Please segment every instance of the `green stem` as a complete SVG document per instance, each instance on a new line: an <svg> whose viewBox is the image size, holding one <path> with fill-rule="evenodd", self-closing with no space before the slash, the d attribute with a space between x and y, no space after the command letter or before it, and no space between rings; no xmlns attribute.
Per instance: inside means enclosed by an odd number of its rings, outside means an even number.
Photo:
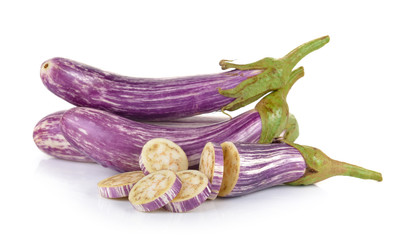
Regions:
<svg viewBox="0 0 400 240"><path fill-rule="evenodd" d="M378 181L382 181L382 177L381 173L377 172L354 165L347 163L334 160L330 158L319 149L307 146L304 146L288 142L285 142L299 150L305 160L307 166L305 174L299 179L292 182L286 184L291 185L308 185L316 183L331 177L340 175L345 176L349 176L364 179L369 179Z"/></svg>
<svg viewBox="0 0 400 240"><path fill-rule="evenodd" d="M218 63L221 67L221 69L225 70L230 68L234 68L240 70L258 70L256 69L264 70L273 66L277 60L273 58L265 58L255 62L247 64L237 64L233 63L232 64L233 60L222 60Z"/></svg>
<svg viewBox="0 0 400 240"><path fill-rule="evenodd" d="M286 127L284 131L283 140L290 142L293 142L298 138L299 134L299 128L298 123L294 115L290 114L289 115Z"/></svg>
<svg viewBox="0 0 400 240"><path fill-rule="evenodd" d="M297 81L299 79L304 76L304 68L302 67L300 67L296 69L291 73L291 77L288 80L285 86L284 86L279 90L282 91L282 95L286 98L288 94L288 93L292 87Z"/></svg>
<svg viewBox="0 0 400 240"><path fill-rule="evenodd" d="M308 42L294 49L281 59L287 64L287 68L291 70L295 67L300 60L310 53L322 47L329 42L330 39L329 36L325 36Z"/></svg>
<svg viewBox="0 0 400 240"><path fill-rule="evenodd" d="M382 181L382 175L381 173L370 170L354 165L346 163L333 160L334 161L335 161L338 166L338 168L341 168L340 175L354 177L362 179L370 179L378 181Z"/></svg>
<svg viewBox="0 0 400 240"><path fill-rule="evenodd" d="M255 107L259 114L261 119L262 125L262 131L260 136L259 143L271 143L274 139L279 138L282 132L287 128L289 113L289 109L286 101L286 97L281 90L277 90L272 92L260 100ZM300 67L292 72L290 76L290 82L295 82L304 75L304 68ZM298 136L290 136L295 138Z"/></svg>
<svg viewBox="0 0 400 240"><path fill-rule="evenodd" d="M218 89L220 94L226 97L235 98L235 100L223 107L223 110L233 111L245 106L255 101L270 92L279 90L287 85L293 68L300 60L308 54L320 48L328 42L330 37L326 36L304 44L293 50L282 58L278 59L268 57L249 64L235 64L228 60L221 60L220 64L223 69L233 68L241 70L249 70L253 69L264 70L257 75L243 81L235 87L230 89ZM290 89L286 89L286 95L289 90Z"/></svg>

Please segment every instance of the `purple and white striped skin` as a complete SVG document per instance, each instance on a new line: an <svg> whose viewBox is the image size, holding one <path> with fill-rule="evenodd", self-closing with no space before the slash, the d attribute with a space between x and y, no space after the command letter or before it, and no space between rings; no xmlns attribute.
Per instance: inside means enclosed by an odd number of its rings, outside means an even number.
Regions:
<svg viewBox="0 0 400 240"><path fill-rule="evenodd" d="M105 198L120 198L128 196L130 191L135 184L141 179L145 176L141 171L135 171L129 172L121 173L105 179L101 181L97 184L100 195Z"/></svg>
<svg viewBox="0 0 400 240"><path fill-rule="evenodd" d="M143 145L139 160L139 165L144 174L147 175L152 172L163 170L170 170L174 172L182 171L188 169L188 162L187 157L184 151L175 143L167 139L163 138L154 138Z"/></svg>
<svg viewBox="0 0 400 240"><path fill-rule="evenodd" d="M220 110L224 106L235 100L224 96L218 93L218 88L229 89L234 87L247 78L260 74L263 70L234 70L216 74L171 78L139 78L122 76L101 70L78 62L63 58L54 58L42 63L40 75L45 86L57 96L77 106L95 108L115 113L119 115L139 120L154 121L159 120L176 119Z"/></svg>
<svg viewBox="0 0 400 240"><path fill-rule="evenodd" d="M207 126L212 124L221 122L226 121L230 119L227 115L224 114L218 115L209 116L205 114L201 115L198 115L190 117L181 118L172 120L164 121L156 122L158 121L152 121L146 122L153 125L161 126L165 126L178 127L185 128L200 127Z"/></svg>
<svg viewBox="0 0 400 240"><path fill-rule="evenodd" d="M53 157L60 159L81 162L86 162L95 163L95 161L81 153L70 144L64 137L59 125L60 124L60 120L65 111L58 111L47 116L40 120L34 128L33 137L35 143L40 150ZM227 116L204 116L196 116L169 121L159 122L149 122L150 124L158 126L170 126L179 128L198 127L205 126L223 121L229 119Z"/></svg>
<svg viewBox="0 0 400 240"><path fill-rule="evenodd" d="M169 170L159 170L161 171L154 172L146 176L137 182L131 190L128 198L131 203L135 209L141 211L146 212L155 210L160 208L164 206L175 198L179 193L182 187L182 183L178 176L173 172Z"/></svg>
<svg viewBox="0 0 400 240"><path fill-rule="evenodd" d="M295 148L285 143L262 144L240 143L235 143L228 142L221 144L224 151L224 161L239 161L239 171L236 171L237 176L234 176L232 183L233 189L229 191L229 189L221 194L221 190L219 196L224 197L237 197L274 186L294 181L300 178L304 175L306 168L306 163L301 153ZM228 148L231 153L227 153L225 152ZM229 159L231 155L233 159Z"/></svg>
<svg viewBox="0 0 400 240"><path fill-rule="evenodd" d="M224 170L224 160L223 151L221 145L210 142L205 145L205 146L201 155L199 167L199 171L204 173L207 176L210 183L211 193L208 199L214 200L218 195L222 182Z"/></svg>
<svg viewBox="0 0 400 240"><path fill-rule="evenodd" d="M82 108L78 107L67 111L62 117L60 125L65 138L77 149L86 154L103 166L111 168L121 172L140 170L139 162L139 158L143 145L148 141L154 138L167 138L180 146L186 154L188 158L189 167L198 165L201 153L203 148L207 142L212 142L221 143L225 141L248 142L258 142L260 135L262 126L260 117L257 111L251 110L240 115L230 120L202 127L184 128L164 127L133 121L117 115L100 110L88 108Z"/></svg>
<svg viewBox="0 0 400 240"><path fill-rule="evenodd" d="M199 206L206 201L209 196L211 192L210 184L206 175L198 171L194 170L187 170L176 173L182 182L182 187L178 195L170 202L163 207L165 209L172 212L186 212L191 210Z"/></svg>
<svg viewBox="0 0 400 240"><path fill-rule="evenodd" d="M94 163L96 162L80 152L69 143L64 137L61 131L60 126L60 120L62 116L65 111L59 111L54 113L50 114L43 118L38 122L34 128L33 134L33 138L35 143L40 150L49 155L56 158L60 159L73 161L80 162L89 162Z"/></svg>

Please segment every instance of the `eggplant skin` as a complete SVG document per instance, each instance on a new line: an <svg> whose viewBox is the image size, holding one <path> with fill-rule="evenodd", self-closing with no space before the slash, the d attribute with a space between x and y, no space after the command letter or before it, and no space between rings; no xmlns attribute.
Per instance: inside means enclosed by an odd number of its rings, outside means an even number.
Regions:
<svg viewBox="0 0 400 240"><path fill-rule="evenodd" d="M237 181L234 185L233 189L227 194L219 197L235 197L244 195L296 180L300 178L304 175L307 166L301 153L295 148L285 143L262 144L254 143L227 143L229 144L233 144L237 152L240 159L239 161L240 169L238 173Z"/></svg>
<svg viewBox="0 0 400 240"><path fill-rule="evenodd" d="M225 97L218 92L218 88L225 89L233 88L243 81L262 72L262 70L233 70L215 74L170 78L139 78L122 76L105 71L71 60L63 58L54 58L44 62L41 67L40 75L44 84L51 92L75 106L96 108L137 120L154 121L174 119L202 114L217 111L234 100L234 98Z"/></svg>
<svg viewBox="0 0 400 240"><path fill-rule="evenodd" d="M93 163L96 162L85 155L81 153L68 142L64 137L61 131L60 126L60 120L65 111L59 111L48 115L41 119L36 125L33 132L33 138L36 145L40 150L49 155L58 159L60 159L78 162L89 162Z"/></svg>
<svg viewBox="0 0 400 240"><path fill-rule="evenodd" d="M45 153L55 158L79 162L90 162L94 163L95 161L81 153L66 140L63 135L60 128L60 119L66 110L62 110L48 115L41 119L36 125L34 129L33 136L34 141L38 148ZM206 116L201 115L192 117L177 119L172 121L154 122L149 122L150 124L158 126L170 126L180 128L200 127L224 121L230 118L226 116Z"/></svg>
<svg viewBox="0 0 400 240"><path fill-rule="evenodd" d="M185 152L188 158L189 167L198 165L202 150L206 143L212 141L212 142L221 143L225 141L246 142L257 143L261 133L261 119L257 111L251 110L240 115L230 120L201 127L191 127L181 128L169 126L159 126L135 121L104 111L90 108L76 107L65 112L60 121L61 130L65 138L71 145L103 166L122 172L140 170L139 162L139 158L143 145L148 141L154 138L166 138L178 144Z"/></svg>

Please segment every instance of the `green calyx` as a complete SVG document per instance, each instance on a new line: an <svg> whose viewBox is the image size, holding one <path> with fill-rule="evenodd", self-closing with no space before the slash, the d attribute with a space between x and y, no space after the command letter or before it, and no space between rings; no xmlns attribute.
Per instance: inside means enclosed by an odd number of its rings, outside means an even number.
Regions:
<svg viewBox="0 0 400 240"><path fill-rule="evenodd" d="M234 64L227 60L222 60L220 63L222 69L234 68L240 70L245 70L258 69L263 71L261 73L242 82L234 88L225 90L219 89L220 95L236 99L222 108L222 113L226 110L233 111L249 104L263 97L257 104L255 108L258 112L260 116L262 124L262 130L259 142L266 144L274 142L284 142L299 150L305 160L306 166L305 174L300 178L292 182L285 183L289 185L308 185L313 184L331 177L340 175L382 181L382 177L381 173L343 162L337 161L330 158L320 150L312 147L299 145L294 143L299 135L299 128L296 118L290 114L286 98L291 88L297 80L304 76L304 68L300 67L293 71L293 69L301 59L310 53L320 48L329 42L329 36L325 36L306 43L296 48L280 59L269 58L265 58L256 62L244 65Z"/></svg>
<svg viewBox="0 0 400 240"><path fill-rule="evenodd" d="M304 67L300 67L291 73L286 85L281 88L281 89L273 91L258 102L255 108L258 112L260 116L262 124L262 130L260 138L259 143L270 143L277 139L283 138L288 141L294 141L298 136L298 125L296 120L293 115L289 115L289 108L286 99L288 93L292 85L300 78L304 75Z"/></svg>
<svg viewBox="0 0 400 240"><path fill-rule="evenodd" d="M288 120L285 128L280 137L276 138L279 142L280 140L280 138L284 140L289 142L293 142L298 138L299 134L299 126L297 121L293 114L289 114Z"/></svg>
<svg viewBox="0 0 400 240"><path fill-rule="evenodd" d="M330 158L320 150L314 147L304 146L285 141L286 143L294 147L299 150L305 160L307 166L305 174L299 179L295 181L287 183L285 184L292 185L310 185L321 181L331 177L340 175L345 176L349 176L364 179L369 179L378 181L382 181L382 177L381 173L370 170L354 165L347 163L334 160Z"/></svg>
<svg viewBox="0 0 400 240"><path fill-rule="evenodd" d="M222 113L226 110L233 111L245 106L255 101L269 92L278 90L286 85L290 77L292 70L301 59L310 53L320 48L329 42L329 36L325 36L306 43L296 48L283 57L278 59L270 58L265 58L253 63L243 65L235 64L228 60L220 60L220 66L224 69L234 68L240 70L245 70L258 69L263 70L263 72L253 77L246 79L234 88L222 90L223 89L218 89L220 94L227 97L235 98L235 100L222 108Z"/></svg>

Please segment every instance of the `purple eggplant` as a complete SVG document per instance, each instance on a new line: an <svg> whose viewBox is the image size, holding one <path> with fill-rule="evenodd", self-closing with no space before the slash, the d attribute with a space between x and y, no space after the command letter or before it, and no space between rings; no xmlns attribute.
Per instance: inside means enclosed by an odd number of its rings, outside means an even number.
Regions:
<svg viewBox="0 0 400 240"><path fill-rule="evenodd" d="M60 126L60 120L65 111L58 111L47 116L41 119L36 125L34 129L33 136L34 141L38 148L47 154L53 157L61 159L79 162L92 162L92 163L96 162L80 152L69 143L64 137L61 131Z"/></svg>
<svg viewBox="0 0 400 240"><path fill-rule="evenodd" d="M89 108L77 107L65 112L60 121L61 129L66 140L79 151L89 156L98 163L121 172L140 170L139 159L144 144L150 140L156 138L165 138L175 143L181 147L187 155L189 166L198 166L201 153L204 146L207 142L211 142L221 143L225 141L248 142L256 143L259 140L262 128L261 123L261 119L257 111L251 110L240 115L230 120L201 127L192 127L182 128L169 126L167 127L148 124L131 120L111 113L96 109Z"/></svg>
<svg viewBox="0 0 400 240"><path fill-rule="evenodd" d="M222 68L238 68L230 71L214 74L172 78L139 78L122 76L105 71L71 60L63 58L54 58L44 62L41 67L40 75L45 86L56 95L73 104L80 107L89 107L107 111L123 116L138 120L155 121L181 118L221 110L235 110L257 100L267 93L281 88L287 83L293 68L304 56L322 47L329 41L329 37L325 36L306 43L293 50L285 56L279 59L265 58L257 62L245 65L236 65L225 60L220 62Z"/></svg>
<svg viewBox="0 0 400 240"><path fill-rule="evenodd" d="M219 123L202 126L177 127L171 126L162 126L134 121L108 112L97 109L78 107L65 112L60 123L64 136L70 144L103 166L111 168L121 172L139 170L139 155L144 144L148 141L155 138L165 138L179 145L185 152L188 158L189 167L198 166L202 149L207 142L221 143L225 141L269 143L277 138L293 142L299 134L297 120L287 111L282 111L283 105L287 105L285 100L274 101L276 94L282 91L275 91L262 99L256 106L256 110L250 110L232 119ZM304 69L300 67L291 73L289 81L293 83L304 75ZM288 89L284 88L283 92L287 93Z"/></svg>
<svg viewBox="0 0 400 240"><path fill-rule="evenodd" d="M210 183L211 193L209 199L213 200L217 197L222 184L224 169L224 160L223 151L221 145L210 142L205 145L201 155L199 167L199 171L206 175Z"/></svg>
<svg viewBox="0 0 400 240"><path fill-rule="evenodd" d="M222 184L219 193L218 197L233 197L240 196L281 184L296 185L308 185L313 184L333 176L342 175L355 177L365 179L370 179L378 181L382 181L382 176L380 173L357 166L331 159L320 150L312 147L304 146L292 143L283 143L263 144L223 142L222 146L224 158L224 172Z"/></svg>
<svg viewBox="0 0 400 240"><path fill-rule="evenodd" d="M162 208L172 212L177 212L177 213L189 211L199 206L206 201L209 196L211 192L210 185L208 179L206 175L199 171L193 170L184 170L176 173L179 178L182 182L182 187L178 195L171 201Z"/></svg>
<svg viewBox="0 0 400 240"><path fill-rule="evenodd" d="M217 87L226 88L233 88L241 82L262 72L261 70L248 70L244 71L236 70L216 74L162 79L134 78L116 75L78 62L63 58L54 58L42 63L40 75L45 86L56 95L76 106L94 108L112 112L119 115L143 121L157 121L181 118L216 111L234 100L219 94Z"/></svg>
<svg viewBox="0 0 400 240"><path fill-rule="evenodd" d="M179 193L182 187L182 183L178 176L173 172L169 170L161 170L149 174L141 179L134 185L129 194L128 198L131 204L136 210L145 212L152 211L156 210L164 206L173 200Z"/></svg>
<svg viewBox="0 0 400 240"><path fill-rule="evenodd" d="M41 119L36 125L33 132L33 139L38 148L45 153L55 158L66 160L81 162L89 162L93 163L96 162L85 155L86 154L81 153L71 145L64 137L59 126L61 117L66 111L58 111L47 116ZM224 116L204 116L200 115L191 117L162 122L150 122L150 124L158 126L167 126L179 128L200 127L228 120L228 117Z"/></svg>
<svg viewBox="0 0 400 240"><path fill-rule="evenodd" d="M97 183L99 193L102 197L107 198L119 198L128 197L130 191L135 184L141 179L145 176L142 171L134 171L128 172L118 174L105 179Z"/></svg>
<svg viewBox="0 0 400 240"><path fill-rule="evenodd" d="M223 197L233 197L247 194L277 185L296 180L303 176L306 169L306 165L300 152L296 149L286 144L279 143L269 144L258 144L240 143L224 142L222 146L224 158L224 174L222 184L218 196Z"/></svg>

